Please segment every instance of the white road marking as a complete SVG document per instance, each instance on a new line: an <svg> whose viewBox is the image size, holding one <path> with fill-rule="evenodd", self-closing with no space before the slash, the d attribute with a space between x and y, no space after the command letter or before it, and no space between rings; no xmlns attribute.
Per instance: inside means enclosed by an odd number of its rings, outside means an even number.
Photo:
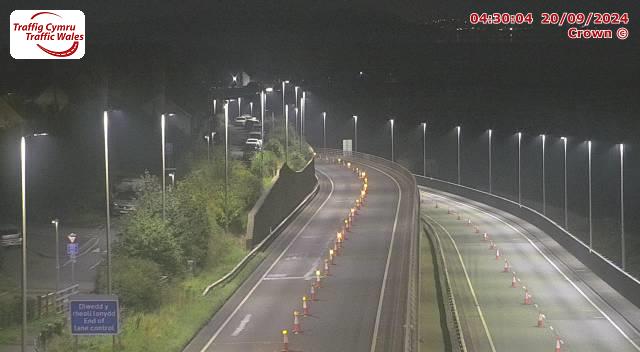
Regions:
<svg viewBox="0 0 640 352"><path fill-rule="evenodd" d="M492 351L496 352L494 344L483 314L476 296L473 286L471 282L465 265L461 255L458 248L449 231L437 221L429 216L425 215L428 218L434 223L438 225L447 234L455 249L461 264L468 285L471 291L472 296L477 310L479 315L484 329L488 339Z"/></svg>
<svg viewBox="0 0 640 352"><path fill-rule="evenodd" d="M201 352L206 352L207 350L220 333L237 313L240 309L266 277L267 277L269 273L281 259L293 244L304 231L310 223L325 205L332 196L334 189L334 184L331 178L325 173L319 170L315 170L325 175L330 180L331 188L329 195L307 221L303 227L299 231L289 244L285 247L281 253L258 281L229 316L217 330L207 343L201 350Z"/></svg>
<svg viewBox="0 0 640 352"><path fill-rule="evenodd" d="M238 336L244 329L251 319L252 315L251 314L247 314L242 320L239 325L234 331L231 335L232 336Z"/></svg>
<svg viewBox="0 0 640 352"><path fill-rule="evenodd" d="M306 277L300 276L296 276L288 277L290 276L287 276L283 277L266 277L262 280L267 281L286 280L301 280L306 279Z"/></svg>
<svg viewBox="0 0 640 352"><path fill-rule="evenodd" d="M393 226L391 238L385 268L379 299L374 327L370 352L375 352L377 341L377 336L379 328L380 320L386 285L388 275L395 237L401 202L402 199L401 188L398 182L389 174L377 168L367 164L368 168L374 169L384 174L396 183L399 196L395 214L395 218Z"/></svg>
<svg viewBox="0 0 640 352"><path fill-rule="evenodd" d="M431 194L434 196L443 198L466 207L474 209L486 215L499 221L512 229L519 234L531 244L541 256L545 258L563 277L568 282L601 314L611 323L614 327L636 350L640 351L640 347L601 309L565 274L549 257L545 255L533 241L521 231L497 216L490 213L478 207L457 201L448 197L441 195Z"/></svg>

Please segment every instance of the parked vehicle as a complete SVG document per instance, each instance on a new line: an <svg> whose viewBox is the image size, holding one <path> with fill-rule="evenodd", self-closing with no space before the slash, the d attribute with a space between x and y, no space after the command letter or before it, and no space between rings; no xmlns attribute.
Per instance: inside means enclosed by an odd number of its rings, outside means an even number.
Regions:
<svg viewBox="0 0 640 352"><path fill-rule="evenodd" d="M22 246L22 234L17 228L13 227L6 228L0 229L0 246L5 247L18 246Z"/></svg>

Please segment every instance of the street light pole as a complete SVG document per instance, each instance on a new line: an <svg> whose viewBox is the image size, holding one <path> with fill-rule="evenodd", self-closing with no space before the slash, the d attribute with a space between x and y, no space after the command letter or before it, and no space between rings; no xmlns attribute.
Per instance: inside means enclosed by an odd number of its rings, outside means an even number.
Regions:
<svg viewBox="0 0 640 352"><path fill-rule="evenodd" d="M237 100L238 104L238 116L241 116L241 97L236 98L239 100Z"/></svg>
<svg viewBox="0 0 640 352"><path fill-rule="evenodd" d="M301 110L301 141L305 134L306 111L306 91L302 91Z"/></svg>
<svg viewBox="0 0 640 352"><path fill-rule="evenodd" d="M298 92L300 88L299 86L295 86L295 106L297 109L298 105Z"/></svg>
<svg viewBox="0 0 640 352"><path fill-rule="evenodd" d="M565 230L568 230L568 201L567 178L567 138L565 137L561 137L562 141L563 141L564 153L564 222Z"/></svg>
<svg viewBox="0 0 640 352"><path fill-rule="evenodd" d="M321 113L323 114L323 149L327 150L326 149L326 112Z"/></svg>
<svg viewBox="0 0 640 352"><path fill-rule="evenodd" d="M488 131L488 153L489 173L488 172L489 179L489 193L492 193L492 131L490 128Z"/></svg>
<svg viewBox="0 0 640 352"><path fill-rule="evenodd" d="M542 141L542 186L543 214L546 215L546 182L545 159L545 152L546 140L546 136L547 135L543 134L541 135Z"/></svg>
<svg viewBox="0 0 640 352"><path fill-rule="evenodd" d="M422 123L423 131L423 176L427 177L426 176L426 122L424 122Z"/></svg>
<svg viewBox="0 0 640 352"><path fill-rule="evenodd" d="M522 132L517 132L518 138L518 188L518 203L521 208L522 205L522 201L521 180L521 148Z"/></svg>
<svg viewBox="0 0 640 352"><path fill-rule="evenodd" d="M594 250L593 249L593 214L591 210L591 141L587 141L588 165L589 163L589 253Z"/></svg>
<svg viewBox="0 0 640 352"><path fill-rule="evenodd" d="M21 340L22 352L26 352L27 321L27 244L26 197L26 141L24 135L21 139L21 196L22 214L22 323Z"/></svg>
<svg viewBox="0 0 640 352"><path fill-rule="evenodd" d="M51 221L55 228L55 248L56 268L56 294L60 289L60 272L59 251L59 219L56 218Z"/></svg>
<svg viewBox="0 0 640 352"><path fill-rule="evenodd" d="M457 182L460 186L461 182L461 169L460 150L460 146L461 130L461 126L456 126L457 132Z"/></svg>
<svg viewBox="0 0 640 352"><path fill-rule="evenodd" d="M162 218L165 222L166 214L166 163L165 144L166 144L165 140L166 134L165 136L166 122L165 114L161 114L161 129L162 149L161 147L162 153Z"/></svg>
<svg viewBox="0 0 640 352"><path fill-rule="evenodd" d="M621 143L619 146L620 154L620 205L621 209L620 213L621 235L621 254L622 270L626 270L626 259L625 236L625 231L624 208L624 144Z"/></svg>
<svg viewBox="0 0 640 352"><path fill-rule="evenodd" d="M357 115L353 115L354 123L354 144L353 151L357 152L357 134L358 130L357 127L358 117Z"/></svg>
<svg viewBox="0 0 640 352"><path fill-rule="evenodd" d="M288 81L284 81L283 79L282 84L282 96L283 114L287 113L286 112L285 109L285 88L286 90L285 84L289 82Z"/></svg>
<svg viewBox="0 0 640 352"><path fill-rule="evenodd" d="M252 101L249 103L250 107L250 114L253 118L253 101Z"/></svg>
<svg viewBox="0 0 640 352"><path fill-rule="evenodd" d="M228 234L228 155L229 153L228 134L229 106L227 101L224 106L225 114L225 185L224 189L225 203L225 234Z"/></svg>
<svg viewBox="0 0 640 352"><path fill-rule="evenodd" d="M207 161L210 162L210 137L209 135L205 135L204 138L206 140L207 144Z"/></svg>
<svg viewBox="0 0 640 352"><path fill-rule="evenodd" d="M108 116L108 112L104 110L103 116L104 138L104 148L105 170L106 217L106 235L107 257L107 294L112 294L112 265L111 261L112 257L111 244L110 199L109 165L109 152L108 145L109 147L108 128L109 123Z"/></svg>
<svg viewBox="0 0 640 352"><path fill-rule="evenodd" d="M288 164L288 148L289 144L288 131L288 114L289 108L288 110L288 105L285 105L285 164Z"/></svg>
<svg viewBox="0 0 640 352"><path fill-rule="evenodd" d="M261 104L261 138L264 145L264 118L266 98L264 90L260 92Z"/></svg>
<svg viewBox="0 0 640 352"><path fill-rule="evenodd" d="M394 159L394 119L390 119L391 135L391 160L393 163Z"/></svg>

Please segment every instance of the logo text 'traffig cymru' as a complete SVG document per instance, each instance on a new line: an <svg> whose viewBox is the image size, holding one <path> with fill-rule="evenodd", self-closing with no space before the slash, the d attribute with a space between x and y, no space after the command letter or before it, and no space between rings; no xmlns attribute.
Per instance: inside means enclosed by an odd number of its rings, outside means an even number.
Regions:
<svg viewBox="0 0 640 352"><path fill-rule="evenodd" d="M16 59L79 59L83 57L85 52L85 21L84 12L77 10L15 10L10 17L10 49L12 57Z"/></svg>

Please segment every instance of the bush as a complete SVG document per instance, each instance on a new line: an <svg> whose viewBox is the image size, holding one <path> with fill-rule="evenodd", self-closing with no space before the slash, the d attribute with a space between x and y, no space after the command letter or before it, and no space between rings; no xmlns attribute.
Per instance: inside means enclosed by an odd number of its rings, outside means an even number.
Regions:
<svg viewBox="0 0 640 352"><path fill-rule="evenodd" d="M113 258L112 282L114 291L119 297L121 304L129 309L137 311L147 311L152 310L160 306L162 295L162 288L159 282L161 275L159 265L149 259L133 258L125 256L118 256Z"/></svg>

